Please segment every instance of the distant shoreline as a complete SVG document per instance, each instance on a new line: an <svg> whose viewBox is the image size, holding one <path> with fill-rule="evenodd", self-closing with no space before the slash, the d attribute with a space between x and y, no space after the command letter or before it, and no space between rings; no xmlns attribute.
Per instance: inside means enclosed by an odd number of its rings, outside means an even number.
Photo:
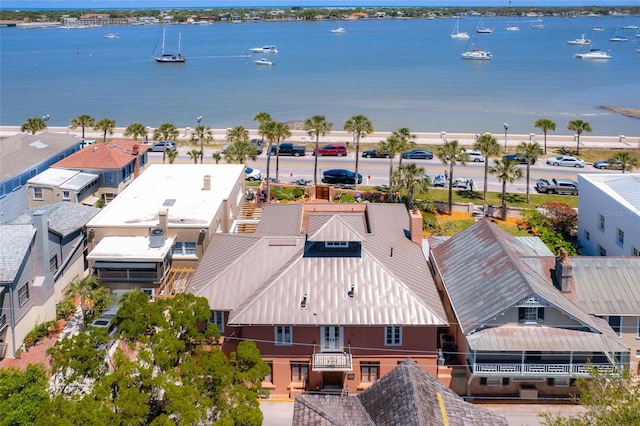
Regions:
<svg viewBox="0 0 640 426"><path fill-rule="evenodd" d="M640 108L628 108L624 107L606 106L601 106L601 108L627 117L635 118L640 119Z"/></svg>

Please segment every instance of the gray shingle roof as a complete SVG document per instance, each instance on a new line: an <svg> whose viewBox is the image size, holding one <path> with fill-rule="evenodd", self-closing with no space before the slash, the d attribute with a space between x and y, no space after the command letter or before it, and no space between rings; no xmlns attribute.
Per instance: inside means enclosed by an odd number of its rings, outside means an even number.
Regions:
<svg viewBox="0 0 640 426"><path fill-rule="evenodd" d="M446 424L443 419L445 414L450 426L486 425L499 426L508 424L505 418L501 415L471 404L464 401L412 360L406 360L384 376L374 384L357 396L302 395L295 399L293 425L327 425L342 424L389 426L437 426ZM438 394L442 400L445 412L442 411ZM361 414L362 410L367 414L366 418ZM360 404L354 403L356 399Z"/></svg>
<svg viewBox="0 0 640 426"><path fill-rule="evenodd" d="M29 251L31 244L36 233L36 229L31 224L23 224L19 225L0 225L0 282L7 283L13 282L18 274L26 256Z"/></svg>
<svg viewBox="0 0 640 426"><path fill-rule="evenodd" d="M35 210L43 210L47 211L47 216L49 229L64 238L66 236L84 227L90 219L100 212L101 209L80 204L67 202L60 202L53 204L39 207L31 210L27 213L17 218L13 223L18 224L22 224L33 223L32 216Z"/></svg>

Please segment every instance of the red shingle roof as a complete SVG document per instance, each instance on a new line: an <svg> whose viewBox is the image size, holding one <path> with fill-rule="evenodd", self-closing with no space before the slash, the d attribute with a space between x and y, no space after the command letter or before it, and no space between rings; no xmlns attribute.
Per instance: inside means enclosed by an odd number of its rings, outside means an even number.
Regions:
<svg viewBox="0 0 640 426"><path fill-rule="evenodd" d="M137 146L139 156L145 153L151 146L142 144L138 141L130 140L117 140L106 143L97 143L86 147L72 155L56 163L52 167L56 168L100 170L115 169L119 170L134 159L134 148Z"/></svg>

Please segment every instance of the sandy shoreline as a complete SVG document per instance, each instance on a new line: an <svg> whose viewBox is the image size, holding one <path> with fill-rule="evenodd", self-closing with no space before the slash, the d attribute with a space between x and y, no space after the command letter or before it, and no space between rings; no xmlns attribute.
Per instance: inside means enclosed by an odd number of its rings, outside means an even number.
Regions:
<svg viewBox="0 0 640 426"><path fill-rule="evenodd" d="M630 136L626 135L596 136L583 133L580 138L581 146L597 148L637 148L640 143L640 135ZM476 134L443 132L412 132L416 137L416 143L426 145L439 145L449 140L458 140L462 146L472 146L475 142ZM570 148L575 146L576 138L565 130L547 133L547 147L553 147L566 146ZM523 141L535 140L541 145L545 142L543 132L525 134L507 133L507 146L514 147ZM327 135L320 137L320 143L353 143L353 135L341 130L334 130ZM299 143L311 143L316 141L305 130L296 130L294 123L288 123L295 129L291 129L292 136L287 140ZM363 144L376 144L389 136L392 132L375 132L359 140ZM47 131L53 133L71 134L81 138L82 132L80 128L73 130L67 127L60 127L50 126ZM0 126L0 137L4 138L20 134L20 126ZM212 129L214 140L213 144L221 144L226 143L226 129ZM191 140L192 127L179 128L178 141L186 142ZM107 135L107 140L120 139L131 139L124 136L125 127L116 127L112 135ZM102 140L103 133L92 129L85 129L85 139ZM248 129L251 138L260 138L257 129ZM505 142L504 134L493 135L502 146ZM150 142L154 129L150 128L149 133ZM640 115L640 109L636 112Z"/></svg>
<svg viewBox="0 0 640 426"><path fill-rule="evenodd" d="M637 118L640 119L640 108L630 108L610 106L602 106L601 108L614 112L621 115L633 118Z"/></svg>

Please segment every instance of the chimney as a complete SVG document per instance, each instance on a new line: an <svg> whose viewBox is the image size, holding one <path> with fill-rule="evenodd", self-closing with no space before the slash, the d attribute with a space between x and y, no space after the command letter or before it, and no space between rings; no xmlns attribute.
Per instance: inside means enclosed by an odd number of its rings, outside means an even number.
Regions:
<svg viewBox="0 0 640 426"><path fill-rule="evenodd" d="M36 230L35 243L35 251L39 260L36 264L36 274L39 276L45 276L50 273L50 264L49 231L47 215L46 210L36 210L33 214L33 223ZM58 259L59 266L61 259Z"/></svg>
<svg viewBox="0 0 640 426"><path fill-rule="evenodd" d="M409 212L410 218L410 226L409 233L410 231L411 240L418 245L422 246L422 242L423 238L422 234L423 232L423 220L422 216L420 212L417 208L413 207Z"/></svg>
<svg viewBox="0 0 640 426"><path fill-rule="evenodd" d="M556 281L560 288L561 292L566 293L571 293L572 267L566 250L563 246L560 250L560 256L556 258L555 271L556 277Z"/></svg>
<svg viewBox="0 0 640 426"><path fill-rule="evenodd" d="M168 209L165 207L163 207L159 209L158 214L158 219L159 223L158 228L162 229L165 233L166 234L168 230Z"/></svg>
<svg viewBox="0 0 640 426"><path fill-rule="evenodd" d="M204 176L203 189L206 190L210 190L211 188L211 177L210 175L206 175Z"/></svg>
<svg viewBox="0 0 640 426"><path fill-rule="evenodd" d="M139 144L134 144L132 147L132 155L134 155L134 156L139 154Z"/></svg>

